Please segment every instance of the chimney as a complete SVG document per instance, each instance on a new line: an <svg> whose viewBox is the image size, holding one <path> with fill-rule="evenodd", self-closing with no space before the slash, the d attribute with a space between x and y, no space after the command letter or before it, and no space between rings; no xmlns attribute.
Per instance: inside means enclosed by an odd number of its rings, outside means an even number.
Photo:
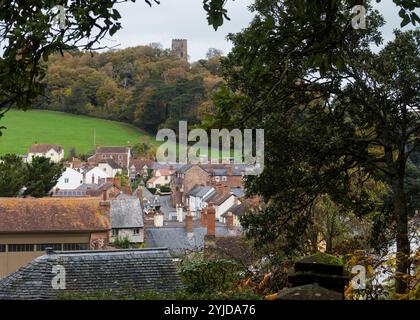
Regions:
<svg viewBox="0 0 420 320"><path fill-rule="evenodd" d="M189 234L193 233L193 216L190 210L186 216L186 230L188 234Z"/></svg>
<svg viewBox="0 0 420 320"><path fill-rule="evenodd" d="M232 212L229 211L227 214L226 221L227 226L229 230L233 230L234 228L234 217L232 213Z"/></svg>
<svg viewBox="0 0 420 320"><path fill-rule="evenodd" d="M231 165L230 165L228 166L227 167L227 175L228 177L233 175L233 169Z"/></svg>
<svg viewBox="0 0 420 320"><path fill-rule="evenodd" d="M156 212L154 216L154 227L161 228L159 227L163 227L163 225L164 215L159 212Z"/></svg>
<svg viewBox="0 0 420 320"><path fill-rule="evenodd" d="M143 190L143 188L139 185L136 191L136 195L140 201L142 208L144 208Z"/></svg>
<svg viewBox="0 0 420 320"><path fill-rule="evenodd" d="M46 246L45 251L47 255L51 255L54 254L54 251L52 247L47 247Z"/></svg>
<svg viewBox="0 0 420 320"><path fill-rule="evenodd" d="M207 223L206 210L204 207L201 211L200 223L202 227L206 227Z"/></svg>
<svg viewBox="0 0 420 320"><path fill-rule="evenodd" d="M228 185L224 185L223 188L223 193L226 194L230 194L230 187Z"/></svg>
<svg viewBox="0 0 420 320"><path fill-rule="evenodd" d="M214 237L215 235L215 208L213 207L213 203L210 203L208 208L207 209L206 217L207 227L207 236L211 236Z"/></svg>
<svg viewBox="0 0 420 320"><path fill-rule="evenodd" d="M103 190L102 195L102 199L104 202L108 201L108 190Z"/></svg>
<svg viewBox="0 0 420 320"><path fill-rule="evenodd" d="M119 189L121 189L121 177L117 176L115 176L114 179L114 186L118 188Z"/></svg>

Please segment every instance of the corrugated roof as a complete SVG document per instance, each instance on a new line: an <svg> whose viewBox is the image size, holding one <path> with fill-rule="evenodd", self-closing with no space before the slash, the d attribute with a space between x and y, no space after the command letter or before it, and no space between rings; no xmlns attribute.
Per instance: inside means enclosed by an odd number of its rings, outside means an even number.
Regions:
<svg viewBox="0 0 420 320"><path fill-rule="evenodd" d="M157 248L153 249L99 251L57 252L53 254L41 256L0 281L0 299L43 300L54 299L67 292L76 292L84 294L88 294L134 290L145 292L172 292L184 288L167 249ZM55 275L52 268L57 265L64 267L65 273L65 290L52 289L52 280Z"/></svg>
<svg viewBox="0 0 420 320"><path fill-rule="evenodd" d="M98 199L82 198L43 198L39 199L7 198L0 198L0 233L17 233L40 232L66 232L89 231L105 231L110 229L109 216L103 216L101 213L100 201Z"/></svg>
<svg viewBox="0 0 420 320"><path fill-rule="evenodd" d="M110 216L111 228L139 228L144 226L143 214L140 202L138 198L127 198L123 199L111 200Z"/></svg>

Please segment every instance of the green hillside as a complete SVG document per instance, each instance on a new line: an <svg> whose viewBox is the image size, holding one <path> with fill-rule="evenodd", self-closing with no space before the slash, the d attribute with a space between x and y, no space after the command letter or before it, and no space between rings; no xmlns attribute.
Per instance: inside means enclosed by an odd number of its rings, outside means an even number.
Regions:
<svg viewBox="0 0 420 320"><path fill-rule="evenodd" d="M84 116L80 116L57 112L39 110L21 111L13 110L6 113L4 117L0 120L0 126L4 126L7 128L2 131L3 135L0 138L0 154L11 153L26 154L29 146L35 142L42 143L50 143L59 144L64 147L67 155L70 148L75 147L78 153L85 153L94 149L94 132L96 132L96 145L116 146L131 145L138 143L141 136L148 135L153 142L155 138L132 126L123 123L95 118Z"/></svg>

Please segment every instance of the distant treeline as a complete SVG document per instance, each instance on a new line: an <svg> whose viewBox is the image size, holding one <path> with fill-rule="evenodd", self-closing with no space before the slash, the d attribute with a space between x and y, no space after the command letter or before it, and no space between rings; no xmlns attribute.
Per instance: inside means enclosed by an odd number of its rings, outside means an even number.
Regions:
<svg viewBox="0 0 420 320"><path fill-rule="evenodd" d="M205 115L212 111L211 93L221 84L222 79L217 75L220 61L219 56L210 54L215 51L209 50L208 59L191 64L177 58L169 51L156 46L142 46L120 50L114 50L102 53L87 53L75 52L52 56L49 61L47 74L45 79L46 87L45 95L37 100L33 108L45 109L92 116L126 122L153 133L162 127L177 129L179 120L186 120L191 124L199 123Z"/></svg>

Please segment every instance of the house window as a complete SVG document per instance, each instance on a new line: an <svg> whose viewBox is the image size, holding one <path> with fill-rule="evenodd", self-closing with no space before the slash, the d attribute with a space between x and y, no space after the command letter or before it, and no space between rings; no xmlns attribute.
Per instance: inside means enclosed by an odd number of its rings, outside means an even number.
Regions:
<svg viewBox="0 0 420 320"><path fill-rule="evenodd" d="M219 182L220 181L220 177L218 176L216 176L215 179L216 182Z"/></svg>
<svg viewBox="0 0 420 320"><path fill-rule="evenodd" d="M117 229L112 229L112 236L114 237L118 237L119 233L119 230Z"/></svg>
<svg viewBox="0 0 420 320"><path fill-rule="evenodd" d="M64 183L69 183L69 178L65 178L64 181Z"/></svg>
<svg viewBox="0 0 420 320"><path fill-rule="evenodd" d="M222 181L227 181L227 177L226 176L222 176Z"/></svg>
<svg viewBox="0 0 420 320"><path fill-rule="evenodd" d="M44 251L48 248L52 248L55 251L61 251L62 249L62 244L60 243L53 243L49 244L37 244L36 249L36 251Z"/></svg>
<svg viewBox="0 0 420 320"><path fill-rule="evenodd" d="M123 159L123 156L122 155L118 155L118 159L121 160Z"/></svg>
<svg viewBox="0 0 420 320"><path fill-rule="evenodd" d="M55 154L51 153L50 156L53 157L54 155Z"/></svg>
<svg viewBox="0 0 420 320"><path fill-rule="evenodd" d="M165 176L164 179L166 182L168 180L168 176Z"/></svg>
<svg viewBox="0 0 420 320"><path fill-rule="evenodd" d="M11 252L29 252L34 251L34 245L32 244L9 244L8 247L8 251Z"/></svg>
<svg viewBox="0 0 420 320"><path fill-rule="evenodd" d="M134 235L138 235L140 233L140 229L139 228L135 228L134 230L133 228L133 233Z"/></svg>
<svg viewBox="0 0 420 320"><path fill-rule="evenodd" d="M88 244L84 243L64 243L63 246L63 250L66 251L71 251L84 250L88 250L89 247Z"/></svg>
<svg viewBox="0 0 420 320"><path fill-rule="evenodd" d="M6 245L2 244L0 244L0 252L6 252Z"/></svg>

